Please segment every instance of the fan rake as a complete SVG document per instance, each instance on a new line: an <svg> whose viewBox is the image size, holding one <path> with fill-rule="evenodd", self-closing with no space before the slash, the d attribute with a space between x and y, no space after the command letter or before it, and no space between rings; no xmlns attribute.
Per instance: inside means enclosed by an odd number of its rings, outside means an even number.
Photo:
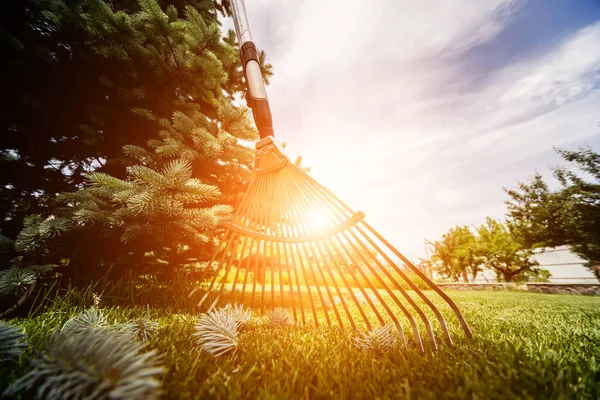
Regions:
<svg viewBox="0 0 600 400"><path fill-rule="evenodd" d="M220 245L206 269L216 265L216 272L197 305L204 306L210 298L208 312L220 301L233 302L248 302L252 308L260 307L261 316L266 308L290 306L296 323L345 327L372 329L375 322L384 326L390 319L396 327L402 343L407 344L404 328L409 328L419 350L424 351L421 329L425 331L432 349L438 350L432 318L437 321L447 344L452 346L453 342L444 315L412 278L419 277L422 284L445 300L468 338L473 334L456 304L433 282L366 222L364 212L355 212L326 188L289 160L282 148L273 137L270 109L242 0L232 0L232 7L248 91L246 97L262 139L257 142L253 178L241 203L228 223ZM409 327L400 322L402 315L408 322ZM401 268L393 259L402 261L405 266Z"/></svg>

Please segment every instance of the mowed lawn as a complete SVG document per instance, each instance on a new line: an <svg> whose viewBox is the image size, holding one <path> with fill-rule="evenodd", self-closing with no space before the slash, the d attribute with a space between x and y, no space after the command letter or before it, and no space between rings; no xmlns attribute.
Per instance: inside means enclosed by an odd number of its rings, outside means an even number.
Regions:
<svg viewBox="0 0 600 400"><path fill-rule="evenodd" d="M240 333L238 350L233 354L216 359L202 352L192 335L198 315L156 309L108 307L103 309L110 322L119 323L138 316L148 316L161 324L159 331L147 343L162 354L167 373L163 376L162 389L164 397L177 399L230 398L298 399L321 398L463 398L476 399L499 398L561 398L600 399L600 297L534 294L514 292L448 292L462 310L474 333L473 339L465 339L454 318L448 318L455 341L454 348L447 347L438 334L439 351L420 354L410 342L408 350L400 347L384 354L376 354L355 345L353 331L327 327L297 326L274 328L257 321ZM10 321L25 328L30 340L36 341L47 331L83 309L63 302L57 303L37 317ZM1 367L0 382L3 386L28 369L27 356L20 361Z"/></svg>

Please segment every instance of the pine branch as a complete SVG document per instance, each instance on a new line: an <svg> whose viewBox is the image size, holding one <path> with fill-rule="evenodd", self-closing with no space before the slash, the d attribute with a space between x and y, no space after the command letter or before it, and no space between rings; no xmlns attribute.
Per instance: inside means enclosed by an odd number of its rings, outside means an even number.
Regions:
<svg viewBox="0 0 600 400"><path fill-rule="evenodd" d="M199 203L203 202L212 201L218 199L221 194L220 190L215 186L202 183L199 179L195 178L191 178L186 181L179 189L180 192L186 194L186 200Z"/></svg>
<svg viewBox="0 0 600 400"><path fill-rule="evenodd" d="M144 166L138 165L127 167L127 173L139 183L143 184L147 184L154 187L166 187L169 183L168 178L150 168Z"/></svg>
<svg viewBox="0 0 600 400"><path fill-rule="evenodd" d="M131 183L114 177L105 173L92 172L86 176L89 183L93 186L106 186L111 188L120 189L129 189L133 186Z"/></svg>

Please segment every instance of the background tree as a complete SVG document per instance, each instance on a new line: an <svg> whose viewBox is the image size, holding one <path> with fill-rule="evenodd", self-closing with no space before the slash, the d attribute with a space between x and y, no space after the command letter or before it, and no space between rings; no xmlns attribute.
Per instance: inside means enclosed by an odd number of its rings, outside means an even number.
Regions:
<svg viewBox="0 0 600 400"><path fill-rule="evenodd" d="M511 190L506 190L511 199L508 203L508 216L507 223L513 236L525 246L530 248L549 247L557 247L565 244L567 235L567 223L569 218L565 212L565 200L562 194L551 191L548 185L537 172L529 183L519 183L517 189Z"/></svg>
<svg viewBox="0 0 600 400"><path fill-rule="evenodd" d="M457 281L461 276L464 282L469 282L469 273L474 280L477 275L481 261L477 253L477 240L475 236L468 226L457 226L442 236L442 240L430 243L434 248L431 258L438 273L453 280Z"/></svg>
<svg viewBox="0 0 600 400"><path fill-rule="evenodd" d="M521 243L514 238L506 225L498 221L488 217L485 224L481 225L477 230L478 236L477 253L481 256L485 266L495 271L498 279L506 282L525 281L532 275L544 274L544 271L539 269L537 261L532 259L533 251L523 247Z"/></svg>
<svg viewBox="0 0 600 400"><path fill-rule="evenodd" d="M587 266L600 278L600 154L589 148L581 148L577 151L556 150L569 163L568 167L554 167L554 175L560 186L555 190L551 190L538 173L529 183L520 183L516 189L507 191L511 199L507 202L509 222L511 230L525 246L544 247L554 247L568 244L576 254L587 261Z"/></svg>

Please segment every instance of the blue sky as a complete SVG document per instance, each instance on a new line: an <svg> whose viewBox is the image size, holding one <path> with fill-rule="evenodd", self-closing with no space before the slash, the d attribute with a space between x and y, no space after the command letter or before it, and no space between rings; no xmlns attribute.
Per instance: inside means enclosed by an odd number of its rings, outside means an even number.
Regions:
<svg viewBox="0 0 600 400"><path fill-rule="evenodd" d="M424 239L435 240L455 225L480 225L487 216L503 218L507 197L502 188L510 188L532 176L535 170L549 175L549 166L561 163L552 147L574 149L585 143L600 149L600 3L596 0L418 0L339 1L327 0L247 0L247 8L256 45L264 49L276 72L268 89L278 139L287 142L290 156L301 155L313 169L313 174L355 209L365 210L368 220L410 258L424 257Z"/></svg>

